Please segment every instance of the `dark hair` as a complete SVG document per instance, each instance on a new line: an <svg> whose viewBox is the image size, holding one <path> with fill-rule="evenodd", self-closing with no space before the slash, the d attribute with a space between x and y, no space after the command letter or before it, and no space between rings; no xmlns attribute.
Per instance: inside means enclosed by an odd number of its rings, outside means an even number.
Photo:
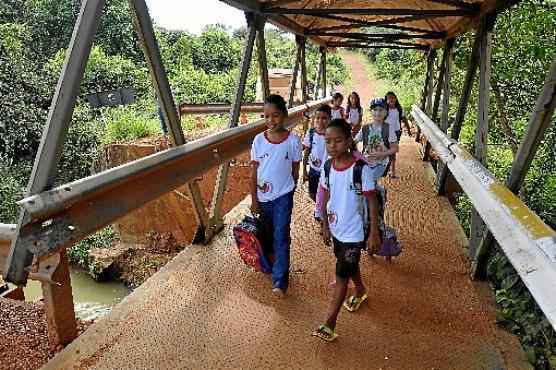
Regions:
<svg viewBox="0 0 556 370"><path fill-rule="evenodd" d="M341 118L337 119L333 119L329 124L327 128L327 130L331 128L336 128L341 130L347 138L351 138L352 137L351 132L352 132L352 128L350 124L345 120Z"/></svg>
<svg viewBox="0 0 556 370"><path fill-rule="evenodd" d="M334 92L333 99L334 100L339 99L339 98L343 99L343 95L341 93L337 92L335 94Z"/></svg>
<svg viewBox="0 0 556 370"><path fill-rule="evenodd" d="M265 100L265 104L271 104L275 105L277 109L283 113L286 118L288 115L288 111L285 100L282 96L275 94L270 94Z"/></svg>
<svg viewBox="0 0 556 370"><path fill-rule="evenodd" d="M332 113L331 111L331 107L329 105L325 104L324 104L320 106L316 109L316 112L322 112L328 115L328 117L331 117Z"/></svg>
<svg viewBox="0 0 556 370"><path fill-rule="evenodd" d="M362 110L360 97L358 93L354 91L348 96L348 98L346 107L346 111L349 112L350 109L353 108L357 108L360 113L361 113ZM350 101L350 99L351 95L355 95L357 98L358 102L356 106L352 107Z"/></svg>
<svg viewBox="0 0 556 370"><path fill-rule="evenodd" d="M391 91L389 91L385 96L385 100L387 104L386 104L386 108L387 112L388 112L390 108L388 103L387 102L387 100L388 96L392 96L397 99L396 100L395 106L399 113L400 119L401 120L403 113L402 113L403 111L398 99L395 93Z"/></svg>

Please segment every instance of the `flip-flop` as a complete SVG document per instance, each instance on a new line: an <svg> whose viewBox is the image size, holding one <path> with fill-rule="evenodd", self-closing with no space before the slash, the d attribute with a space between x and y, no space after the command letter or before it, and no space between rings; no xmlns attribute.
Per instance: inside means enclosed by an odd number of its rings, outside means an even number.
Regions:
<svg viewBox="0 0 556 370"><path fill-rule="evenodd" d="M368 296L365 292L361 297L351 296L343 303L344 308L350 312L352 312L357 311L362 303L367 300Z"/></svg>
<svg viewBox="0 0 556 370"><path fill-rule="evenodd" d="M331 342L335 340L338 336L333 330L326 325L324 324L323 324L318 327L318 329L313 332L312 335L313 336L317 337L327 342Z"/></svg>

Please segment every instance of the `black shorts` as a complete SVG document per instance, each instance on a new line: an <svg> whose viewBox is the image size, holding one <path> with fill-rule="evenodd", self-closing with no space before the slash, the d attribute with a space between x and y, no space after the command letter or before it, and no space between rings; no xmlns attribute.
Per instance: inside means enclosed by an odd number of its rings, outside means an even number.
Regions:
<svg viewBox="0 0 556 370"><path fill-rule="evenodd" d="M359 266L361 251L364 246L364 242L354 243L345 243L340 241L333 237L334 253L336 257L336 276L346 279L355 276L359 271Z"/></svg>
<svg viewBox="0 0 556 370"><path fill-rule="evenodd" d="M315 170L312 168L310 168L308 176L309 176L309 193L312 194L316 194L318 190L318 186L320 179L320 172Z"/></svg>

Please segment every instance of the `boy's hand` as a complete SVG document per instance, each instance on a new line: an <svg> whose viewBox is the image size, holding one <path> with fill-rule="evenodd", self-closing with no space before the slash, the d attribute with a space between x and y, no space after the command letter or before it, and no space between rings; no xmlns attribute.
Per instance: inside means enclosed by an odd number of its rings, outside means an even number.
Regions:
<svg viewBox="0 0 556 370"><path fill-rule="evenodd" d="M380 238L377 232L371 234L367 241L368 254L372 255L376 254L380 249L380 245L381 243Z"/></svg>

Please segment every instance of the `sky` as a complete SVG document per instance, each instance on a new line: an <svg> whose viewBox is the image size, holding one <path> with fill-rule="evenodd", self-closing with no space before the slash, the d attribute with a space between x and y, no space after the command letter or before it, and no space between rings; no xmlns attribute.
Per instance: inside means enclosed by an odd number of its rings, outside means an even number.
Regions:
<svg viewBox="0 0 556 370"><path fill-rule="evenodd" d="M185 30L194 33L199 33L205 25L219 23L235 28L246 25L245 16L242 12L218 0L146 0L150 13L156 24L167 29L178 30Z"/></svg>

